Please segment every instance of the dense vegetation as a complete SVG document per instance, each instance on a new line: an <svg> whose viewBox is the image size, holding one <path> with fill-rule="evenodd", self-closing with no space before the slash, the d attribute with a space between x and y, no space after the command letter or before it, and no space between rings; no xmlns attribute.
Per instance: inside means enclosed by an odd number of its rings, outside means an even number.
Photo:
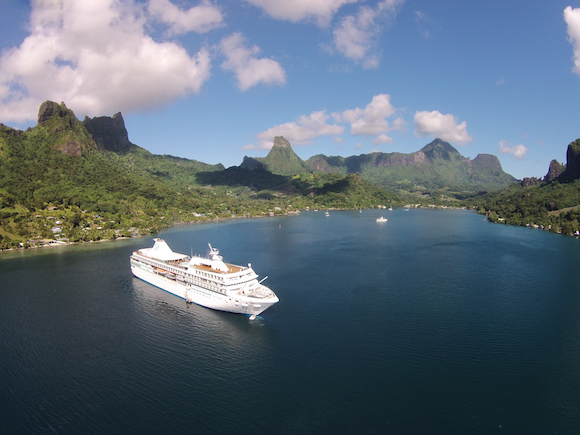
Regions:
<svg viewBox="0 0 580 435"><path fill-rule="evenodd" d="M428 195L432 198L448 198L461 199L478 194L482 191L487 192L501 190L517 180L503 171L497 157L490 155L479 155L473 160L465 158L449 143L436 139L417 152L409 154L397 153L382 153L378 152L348 157L327 157L323 155L314 156L304 163L313 170L345 174L357 172L368 181L385 189L401 194Z"/></svg>
<svg viewBox="0 0 580 435"><path fill-rule="evenodd" d="M113 117L87 118L81 123L63 103L44 102L40 109L38 126L23 132L0 124L0 249L60 242L92 241L154 233L177 222L198 222L217 219L268 216L293 213L306 209L343 209L399 206L408 203L425 202L416 194L427 195L429 203L468 205L487 215L490 221L539 227L567 234L578 233L580 217L580 139L569 145L566 169L554 180L524 187L520 182L505 187L513 178L503 172L495 156L479 156L472 161L464 158L449 144L437 140L412 155L375 153L355 158L317 156L305 163L295 153L284 138L278 138L266 159L245 159L241 166L229 168L166 155L154 155L130 142L120 113ZM505 188L499 192L474 195L474 185ZM396 195L368 181L375 179L396 187ZM408 159L429 160L425 165L412 165ZM380 168L391 164L389 173Z"/></svg>
<svg viewBox="0 0 580 435"><path fill-rule="evenodd" d="M251 217L289 213L308 208L343 208L374 207L385 203L400 204L399 198L372 185L356 175L342 176L335 174L280 176L260 168L253 169L235 168L225 169L220 165L211 165L170 156L155 156L132 144L119 152L110 151L95 142L84 126L66 106L53 103L45 108L37 126L24 132L0 125L0 249L59 241L70 242L98 240L152 233L178 222L192 222L239 217Z"/></svg>
<svg viewBox="0 0 580 435"><path fill-rule="evenodd" d="M473 197L468 203L482 214L486 214L491 222L534 227L568 235L577 234L580 229L580 170L580 138L568 146L566 170L555 180L548 182L539 182L524 188L521 183L516 183L500 192Z"/></svg>

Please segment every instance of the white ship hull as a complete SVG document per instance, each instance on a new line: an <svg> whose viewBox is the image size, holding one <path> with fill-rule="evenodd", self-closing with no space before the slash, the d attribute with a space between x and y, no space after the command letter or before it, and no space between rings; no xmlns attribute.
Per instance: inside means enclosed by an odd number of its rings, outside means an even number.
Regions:
<svg viewBox="0 0 580 435"><path fill-rule="evenodd" d="M250 267L231 266L236 268L236 273L228 273L233 277L224 279L216 272L199 272L193 266L185 267L186 263L178 265L146 256L141 253L146 250L135 251L131 258L131 270L135 276L149 283L189 302L215 310L251 315L258 315L279 301L276 295L270 290L257 282L257 276ZM205 279L200 279L197 275L208 277L212 279L226 281L231 284L227 285ZM197 283L203 282L209 288L205 288ZM223 277L229 274L221 271Z"/></svg>

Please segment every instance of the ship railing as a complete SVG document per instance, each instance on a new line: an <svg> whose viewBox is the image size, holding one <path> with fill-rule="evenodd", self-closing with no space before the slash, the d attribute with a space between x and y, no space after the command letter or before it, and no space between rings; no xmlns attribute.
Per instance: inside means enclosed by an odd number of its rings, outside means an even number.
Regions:
<svg viewBox="0 0 580 435"><path fill-rule="evenodd" d="M185 278L185 282L192 284L197 285L203 288L211 290L221 294L226 294L225 286L221 285L215 284L211 281L200 278L196 276L191 277L186 275ZM166 263L163 265L163 269L170 272L176 273L182 276L181 272L182 268L181 266L173 265ZM140 260L141 262L157 267L159 263L142 256L141 255Z"/></svg>
<svg viewBox="0 0 580 435"><path fill-rule="evenodd" d="M188 277L187 276L186 281L192 284L197 285L202 288L211 290L221 294L225 294L225 286L221 286L216 284L214 284L210 281L205 280L198 277Z"/></svg>

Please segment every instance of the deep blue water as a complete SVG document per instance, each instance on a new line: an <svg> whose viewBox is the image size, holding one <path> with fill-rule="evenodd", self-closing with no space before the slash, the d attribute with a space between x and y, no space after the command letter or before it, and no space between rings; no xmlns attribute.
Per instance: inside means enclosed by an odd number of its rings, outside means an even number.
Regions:
<svg viewBox="0 0 580 435"><path fill-rule="evenodd" d="M190 305L131 276L128 255L137 248L153 246L151 238L0 254L0 434L332 434L339 433L418 434L577 434L580 429L580 240L541 231L486 223L481 216L467 211L396 210L352 212L304 212L298 216L238 221L174 228L160 234L176 252L204 253L208 242L219 248L227 261L251 265L281 299L254 322L246 317ZM381 213L390 219L385 225L374 222Z"/></svg>

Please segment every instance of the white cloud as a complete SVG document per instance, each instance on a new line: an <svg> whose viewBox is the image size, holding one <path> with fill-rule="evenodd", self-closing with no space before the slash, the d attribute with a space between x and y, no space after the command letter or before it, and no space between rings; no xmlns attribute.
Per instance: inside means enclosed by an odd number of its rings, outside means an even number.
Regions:
<svg viewBox="0 0 580 435"><path fill-rule="evenodd" d="M370 67L377 67L377 58L373 55L369 56L367 55L372 46L373 39L379 32L379 28L374 19L376 14L371 8L363 7L356 16L350 15L345 17L341 20L340 24L333 32L335 46L344 56L355 61L366 61L365 66Z"/></svg>
<svg viewBox="0 0 580 435"><path fill-rule="evenodd" d="M97 0L33 1L30 22L31 34L17 47L4 51L0 58L0 120L20 122L36 119L38 107L45 100L63 101L80 116L85 115L93 116L120 111L128 112L154 108L191 93L198 93L210 74L210 54L204 47L191 57L181 45L170 42L156 42L144 31L148 25L144 7L130 0Z"/></svg>
<svg viewBox="0 0 580 435"><path fill-rule="evenodd" d="M393 139L385 134L381 134L376 137L376 138L372 140L372 144L377 145L385 145L393 142Z"/></svg>
<svg viewBox="0 0 580 435"><path fill-rule="evenodd" d="M314 138L325 136L332 136L335 143L344 142L340 136L344 133L345 126L340 124L350 124L351 135L359 135L374 136L373 144L385 145L394 141L385 133L395 130L402 130L406 122L401 118L397 118L391 125L387 119L396 113L397 109L393 107L390 101L390 94L377 94L364 109L358 108L346 110L341 113L333 113L329 116L324 110L313 112L309 115L303 115L296 121L286 123L275 126L257 135L259 145L247 145L242 149L270 149L275 136L283 136L293 145L311 144ZM331 117L335 120L334 125L328 122Z"/></svg>
<svg viewBox="0 0 580 435"><path fill-rule="evenodd" d="M223 17L219 8L211 4L208 0L204 0L197 6L191 8L186 11L182 10L168 0L149 0L148 5L148 9L151 15L157 17L163 22L169 25L170 29L168 33L174 35L187 33L193 31L199 33L204 33L221 26L223 23Z"/></svg>
<svg viewBox="0 0 580 435"><path fill-rule="evenodd" d="M567 24L567 29L569 40L573 47L573 53L574 65L573 72L580 75L580 8L573 8L569 6L564 9L564 19Z"/></svg>
<svg viewBox="0 0 580 435"><path fill-rule="evenodd" d="M511 155L516 158L516 160L522 159L529 150L522 144L514 145L509 145L503 140L499 142L498 152L503 154L507 154Z"/></svg>
<svg viewBox="0 0 580 435"><path fill-rule="evenodd" d="M260 51L259 47L246 48L243 36L237 32L221 40L220 47L222 54L226 57L226 61L221 64L223 69L233 71L238 81L238 87L243 91L260 83L285 85L286 79L285 72L278 62L265 58L260 59L256 57Z"/></svg>
<svg viewBox="0 0 580 435"><path fill-rule="evenodd" d="M324 27L329 24L334 14L344 5L350 3L355 3L359 0L246 0L248 3L261 8L270 16L277 19L286 20L293 22L297 22L307 20L314 20L318 26Z"/></svg>
<svg viewBox="0 0 580 435"><path fill-rule="evenodd" d="M427 111L416 112L414 117L415 133L418 137L423 137L430 135L437 137L445 141L454 143L460 145L464 145L472 141L472 137L467 132L467 125L465 121L459 124L454 116L450 114L442 114L436 110L431 112Z"/></svg>
<svg viewBox="0 0 580 435"><path fill-rule="evenodd" d="M380 24L395 15L397 11L398 6L402 4L405 0L383 0L377 4L376 8L365 6L360 7L356 15L348 15L342 18L339 24L333 31L334 42L335 48L346 57L356 62L361 62L364 68L377 68L379 63L378 55L376 52L378 44L378 38L384 26Z"/></svg>
<svg viewBox="0 0 580 435"><path fill-rule="evenodd" d="M432 39L432 31L437 31L441 30L441 26L426 12L420 10L416 10L414 14L414 21L416 24L417 30L422 37L427 40Z"/></svg>
<svg viewBox="0 0 580 435"><path fill-rule="evenodd" d="M396 125L391 126L387 118L391 117L396 112L396 108L392 106L390 99L390 95L386 94L378 94L373 97L371 101L364 109L358 108L346 110L340 114L336 113L332 115L338 120L350 123L350 130L352 135L362 135L373 136L380 135L392 130L397 129L401 126L401 120L396 121Z"/></svg>
<svg viewBox="0 0 580 435"><path fill-rule="evenodd" d="M332 136L336 138L344 132L344 127L336 124L327 124L330 117L324 110L311 113L309 116L304 115L300 117L295 121L275 126L257 135L259 141L259 145L248 145L242 149L270 149L276 136L283 136L293 145L300 145L311 144L313 138L324 136Z"/></svg>

